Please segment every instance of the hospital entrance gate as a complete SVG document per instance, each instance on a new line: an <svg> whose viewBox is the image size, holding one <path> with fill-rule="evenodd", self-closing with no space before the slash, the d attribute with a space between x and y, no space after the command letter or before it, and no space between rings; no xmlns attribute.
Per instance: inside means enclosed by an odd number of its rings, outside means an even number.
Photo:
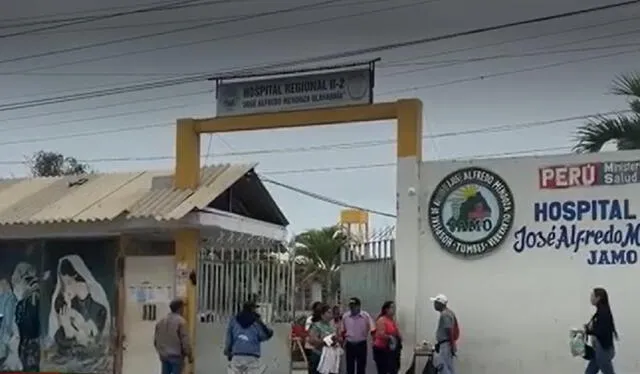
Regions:
<svg viewBox="0 0 640 374"><path fill-rule="evenodd" d="M200 253L197 283L198 293L198 315L195 338L196 374L227 373L227 360L223 354L227 326L229 321L241 308L243 303L249 300L257 301L262 318L274 331L273 338L262 345L262 355L261 362L265 369L264 374L276 374L289 373L291 366L291 354L290 341L291 325L294 318L294 264L286 255L286 249L281 243L259 237L230 232L217 238L206 240Z"/></svg>
<svg viewBox="0 0 640 374"><path fill-rule="evenodd" d="M362 303L362 308L375 317L379 312L384 301L395 300L395 263L394 259L395 245L394 232L393 227L376 234L362 242L354 242L348 248L344 248L341 252L340 283L340 294L343 305L347 305L350 297L358 297ZM368 354L367 374L376 374L375 363L374 365L372 354Z"/></svg>

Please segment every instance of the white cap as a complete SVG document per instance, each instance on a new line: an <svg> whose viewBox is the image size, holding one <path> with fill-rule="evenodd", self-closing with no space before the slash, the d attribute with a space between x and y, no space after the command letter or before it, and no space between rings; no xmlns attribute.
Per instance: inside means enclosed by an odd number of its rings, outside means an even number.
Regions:
<svg viewBox="0 0 640 374"><path fill-rule="evenodd" d="M438 294L438 295L429 299L433 302L437 302L445 305L448 303L448 299L446 295L442 294Z"/></svg>

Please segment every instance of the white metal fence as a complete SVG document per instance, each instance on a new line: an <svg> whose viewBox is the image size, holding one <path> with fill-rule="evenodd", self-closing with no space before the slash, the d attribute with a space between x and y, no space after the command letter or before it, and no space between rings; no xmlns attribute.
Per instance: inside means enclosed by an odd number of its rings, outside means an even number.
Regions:
<svg viewBox="0 0 640 374"><path fill-rule="evenodd" d="M226 373L226 359L223 355L224 343L228 321L241 309L243 303L250 300L257 302L262 319L275 330L274 337L263 346L262 362L265 367L265 374L289 373L291 365L291 358L289 337L294 314L295 264L282 254L284 247L279 243L235 233L231 233L226 237L207 240L201 251L198 278L198 300L199 319L196 331L196 374Z"/></svg>

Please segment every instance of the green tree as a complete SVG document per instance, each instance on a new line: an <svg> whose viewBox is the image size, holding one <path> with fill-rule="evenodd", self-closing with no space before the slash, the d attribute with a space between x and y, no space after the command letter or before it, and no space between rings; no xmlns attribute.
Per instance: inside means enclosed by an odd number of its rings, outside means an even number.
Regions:
<svg viewBox="0 0 640 374"><path fill-rule="evenodd" d="M598 116L589 121L578 129L577 134L577 143L573 149L579 153L599 152L605 144L611 141L615 141L618 150L623 150L640 149L640 74L634 73L619 76L614 81L611 93L615 95L623 96L627 98L631 109L629 114L620 114L616 116Z"/></svg>
<svg viewBox="0 0 640 374"><path fill-rule="evenodd" d="M298 235L294 238L293 243L295 259L303 268L301 284L307 285L313 282L320 282L327 294L327 301L335 302L339 286L339 272L341 261L341 250L349 245L349 238L339 226L331 226L318 229L309 230Z"/></svg>
<svg viewBox="0 0 640 374"><path fill-rule="evenodd" d="M37 177L50 177L68 175L72 175L87 174L93 172L88 164L79 162L78 160L72 157L67 157L59 153L47 151L40 151L32 155L28 162L32 176Z"/></svg>

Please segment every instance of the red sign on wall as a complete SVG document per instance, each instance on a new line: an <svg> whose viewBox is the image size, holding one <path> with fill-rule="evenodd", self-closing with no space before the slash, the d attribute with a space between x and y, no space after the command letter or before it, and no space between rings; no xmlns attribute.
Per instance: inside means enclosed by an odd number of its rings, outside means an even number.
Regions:
<svg viewBox="0 0 640 374"><path fill-rule="evenodd" d="M598 172L602 169L598 167L597 163L588 163L586 164L564 165L544 167L539 169L539 187L542 189L559 189L575 187L582 187L598 185Z"/></svg>

